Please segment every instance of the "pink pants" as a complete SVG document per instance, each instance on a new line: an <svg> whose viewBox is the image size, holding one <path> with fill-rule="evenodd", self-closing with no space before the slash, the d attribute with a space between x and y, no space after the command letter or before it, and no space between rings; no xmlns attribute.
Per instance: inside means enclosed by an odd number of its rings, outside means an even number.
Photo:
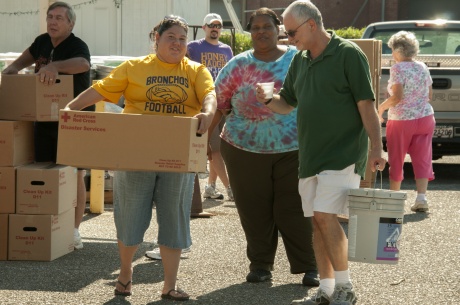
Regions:
<svg viewBox="0 0 460 305"><path fill-rule="evenodd" d="M388 161L390 165L389 171L390 179L394 181L401 181L404 179L403 170L404 160L407 153L411 158L415 179L426 178L433 181L434 177L432 162L432 138L435 126L434 116L430 115L419 119L409 120L388 120L386 128L386 132L388 155Z"/></svg>

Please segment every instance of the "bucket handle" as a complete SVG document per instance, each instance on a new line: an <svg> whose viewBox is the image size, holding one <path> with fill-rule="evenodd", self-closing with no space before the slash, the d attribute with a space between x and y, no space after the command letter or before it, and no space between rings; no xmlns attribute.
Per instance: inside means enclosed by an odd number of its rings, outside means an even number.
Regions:
<svg viewBox="0 0 460 305"><path fill-rule="evenodd" d="M380 189L383 189L383 176L382 171L377 170L379 169L379 165L377 165L376 167L377 175L376 173L376 178L374 184L374 189L376 189L376 186L378 178L379 172L380 174Z"/></svg>

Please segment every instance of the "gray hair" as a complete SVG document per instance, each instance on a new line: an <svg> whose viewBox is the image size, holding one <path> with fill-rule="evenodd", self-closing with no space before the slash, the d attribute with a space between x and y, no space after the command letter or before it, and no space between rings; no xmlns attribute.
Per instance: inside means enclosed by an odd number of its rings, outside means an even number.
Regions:
<svg viewBox="0 0 460 305"><path fill-rule="evenodd" d="M288 14L290 14L299 22L303 22L309 19L313 19L318 27L318 28L323 29L323 22L321 13L317 7L312 3L308 0L299 0L295 1L288 6L282 14L283 18Z"/></svg>
<svg viewBox="0 0 460 305"><path fill-rule="evenodd" d="M64 2L58 2L60 1L56 2L55 2L48 7L47 13L48 15L49 11L53 10L58 7L62 7L66 9L66 12L68 20L73 24L71 25L75 25L76 19L76 15L72 7L68 3Z"/></svg>
<svg viewBox="0 0 460 305"><path fill-rule="evenodd" d="M388 42L388 46L405 57L407 58L411 58L417 55L419 51L419 43L415 35L411 32L404 31L400 31L395 34L391 36Z"/></svg>

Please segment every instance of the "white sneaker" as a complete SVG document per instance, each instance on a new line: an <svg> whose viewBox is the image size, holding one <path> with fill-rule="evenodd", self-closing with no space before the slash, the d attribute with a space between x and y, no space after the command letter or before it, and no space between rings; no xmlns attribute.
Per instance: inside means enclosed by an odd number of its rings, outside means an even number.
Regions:
<svg viewBox="0 0 460 305"><path fill-rule="evenodd" d="M416 201L412 207L411 206L411 211L416 212L425 212L429 210L428 203L427 205L427 200L422 200L420 201Z"/></svg>
<svg viewBox="0 0 460 305"><path fill-rule="evenodd" d="M74 230L74 248L78 250L82 249L83 247L82 239L80 235L79 231L76 227Z"/></svg>
<svg viewBox="0 0 460 305"><path fill-rule="evenodd" d="M210 185L206 184L205 189L204 193L203 191L203 196L204 198L219 199L224 199L224 195L216 191L215 187L216 186L212 184Z"/></svg>
<svg viewBox="0 0 460 305"><path fill-rule="evenodd" d="M336 284L335 287L333 295L332 294L330 305L355 305L357 302L357 298L352 285L351 283L347 283L345 284Z"/></svg>
<svg viewBox="0 0 460 305"><path fill-rule="evenodd" d="M204 179L208 178L209 174L209 172L207 171L204 173L198 173L198 178L200 179Z"/></svg>
<svg viewBox="0 0 460 305"><path fill-rule="evenodd" d="M234 198L232 190L230 186L227 188L227 197L229 201L234 201Z"/></svg>
<svg viewBox="0 0 460 305"><path fill-rule="evenodd" d="M162 258L161 259L160 249L158 248L154 248L154 249L150 251L146 251L145 256L148 258L155 260L161 260ZM187 253L191 252L191 248L189 246L188 248L182 249L182 254L186 253ZM183 258L183 257L181 254L181 258Z"/></svg>
<svg viewBox="0 0 460 305"><path fill-rule="evenodd" d="M322 288L318 289L316 295L310 296L312 297L306 297L302 299L298 300L293 300L290 305L296 305L294 304L301 305L329 305L331 300L330 299L330 298Z"/></svg>

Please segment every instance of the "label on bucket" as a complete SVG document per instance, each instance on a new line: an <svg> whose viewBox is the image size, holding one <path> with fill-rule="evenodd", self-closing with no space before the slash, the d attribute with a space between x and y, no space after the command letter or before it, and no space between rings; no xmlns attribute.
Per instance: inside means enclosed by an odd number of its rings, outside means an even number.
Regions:
<svg viewBox="0 0 460 305"><path fill-rule="evenodd" d="M399 254L400 238L402 230L402 226L403 218L385 218L381 217L379 223L378 241L377 248L377 253L376 260L380 260L397 261L399 258Z"/></svg>

